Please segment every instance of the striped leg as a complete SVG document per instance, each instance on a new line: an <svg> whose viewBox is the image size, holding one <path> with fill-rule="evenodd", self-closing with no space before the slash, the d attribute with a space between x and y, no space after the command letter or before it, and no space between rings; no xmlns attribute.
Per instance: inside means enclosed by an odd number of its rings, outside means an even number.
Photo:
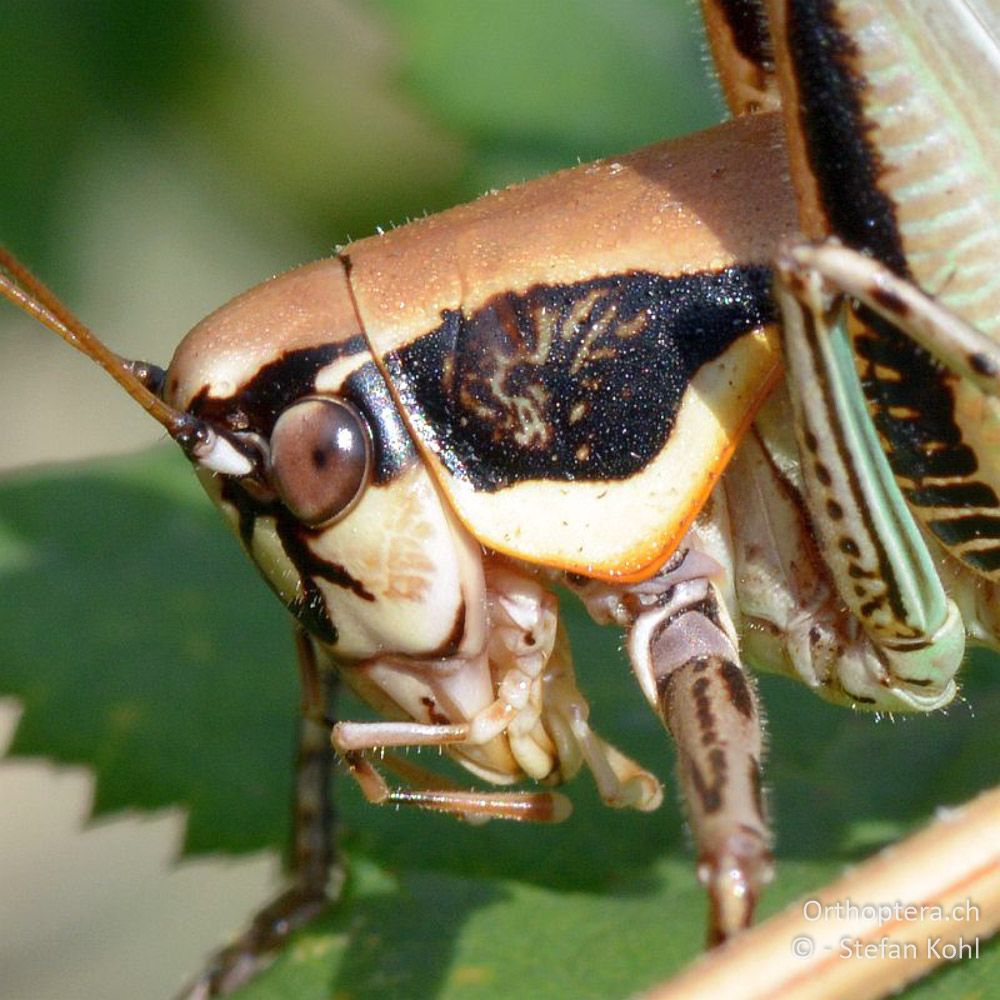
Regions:
<svg viewBox="0 0 1000 1000"><path fill-rule="evenodd" d="M964 628L960 614L942 586L926 542L906 502L884 448L895 449L894 441L882 441L868 412L848 334L858 317L838 283L851 278L853 294L867 284L869 297L902 324L906 333L934 345L939 356L957 359L963 353L960 320L947 335L943 318L935 322L935 304L896 278L892 284L877 283L890 277L882 266L830 243L821 247L798 246L784 252L776 265L776 292L782 312L787 376L795 416L805 500L820 549L842 601L881 653L891 680L870 692L878 709L925 709L945 705L954 694L953 678L964 655ZM966 352L966 367L980 367L983 379L994 362L987 356L977 362ZM913 433L920 433L919 397L911 404ZM897 386L907 388L904 373L897 373ZM847 273L837 275L835 265L848 263Z"/></svg>
<svg viewBox="0 0 1000 1000"><path fill-rule="evenodd" d="M749 925L761 890L771 876L770 832L764 814L761 789L762 729L755 691L740 662L732 623L714 582L703 578L681 582L665 594L664 604L639 614L630 632L628 646L633 665L655 691L654 706L674 739L677 748L679 776L697 849L699 878L708 891L710 903L709 942L715 944Z"/></svg>
<svg viewBox="0 0 1000 1000"><path fill-rule="evenodd" d="M974 384L985 394L1000 397L1000 345L989 336L973 327L961 317L876 260L842 245L834 239L820 244L796 244L784 250L779 266L786 276L818 274L829 288L863 303L876 314L899 329L952 373Z"/></svg>
<svg viewBox="0 0 1000 1000"><path fill-rule="evenodd" d="M732 597L728 533L724 498L718 491L701 521L687 536L685 549L653 579L627 587L571 580L593 617L601 623L614 622L629 628L627 646L633 668L648 701L663 721L676 744L679 778L698 855L698 874L710 897L708 937L712 945L748 926L761 891L772 875L771 838L762 801L761 764L763 753L762 723L752 682L742 667L735 630L725 598Z"/></svg>
<svg viewBox="0 0 1000 1000"><path fill-rule="evenodd" d="M296 629L295 639L302 690L302 711L296 760L290 887L256 913L247 930L233 943L212 956L200 976L179 995L189 1000L228 995L241 987L270 964L291 933L305 925L324 910L331 898L338 897L344 876L337 864L333 848L330 779L333 756L327 712L334 694L335 676L319 669L311 641L302 629Z"/></svg>

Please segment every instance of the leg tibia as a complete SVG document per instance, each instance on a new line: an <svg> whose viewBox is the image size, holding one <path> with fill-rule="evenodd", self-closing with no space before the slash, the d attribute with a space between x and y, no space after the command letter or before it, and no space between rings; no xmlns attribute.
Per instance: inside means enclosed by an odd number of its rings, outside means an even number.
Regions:
<svg viewBox="0 0 1000 1000"><path fill-rule="evenodd" d="M325 909L331 899L339 896L344 874L335 865L332 837L332 810L330 794L330 777L333 754L326 717L334 686L332 675L319 671L312 642L300 628L295 636L303 698L295 772L295 797L293 809L293 839L289 888L259 911L243 934L209 960L199 977L180 994L187 1000L198 1000L233 993L269 965L290 934L304 926Z"/></svg>
<svg viewBox="0 0 1000 1000"><path fill-rule="evenodd" d="M643 688L655 690L654 706L676 743L679 775L699 856L699 877L709 890L712 911L709 930L710 940L717 941L748 925L761 890L771 876L770 834L763 809L760 770L764 744L755 690L742 669L734 640L732 624L713 583L705 579L684 581L665 592L662 606L645 610L636 620L629 637L629 651L636 670L648 678Z"/></svg>
<svg viewBox="0 0 1000 1000"><path fill-rule="evenodd" d="M386 765L413 783L413 787L390 787L362 751L351 750L340 753L366 798L373 805L402 805L449 813L472 822L480 822L492 818L540 822L561 822L571 814L571 804L563 795L553 792L522 793L501 791L493 792L459 790L447 780L400 758L390 758Z"/></svg>

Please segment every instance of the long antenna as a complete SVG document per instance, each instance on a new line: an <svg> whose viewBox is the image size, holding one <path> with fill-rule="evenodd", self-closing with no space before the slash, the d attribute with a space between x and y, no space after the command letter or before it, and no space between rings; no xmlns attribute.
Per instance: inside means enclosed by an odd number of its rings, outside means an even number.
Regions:
<svg viewBox="0 0 1000 1000"><path fill-rule="evenodd" d="M112 376L139 405L164 427L173 438L178 439L190 433L195 420L189 414L171 407L156 395L136 373L144 367L121 357L107 347L37 278L6 248L0 246L0 294L64 339L69 344L93 360Z"/></svg>
<svg viewBox="0 0 1000 1000"><path fill-rule="evenodd" d="M148 413L165 428L171 437L200 465L217 472L232 475L247 475L254 467L254 461L230 436L217 431L203 421L183 411L170 406L153 391L159 372L151 366L123 358L112 351L95 335L37 278L7 249L0 245L0 294L57 334L69 344L96 362Z"/></svg>

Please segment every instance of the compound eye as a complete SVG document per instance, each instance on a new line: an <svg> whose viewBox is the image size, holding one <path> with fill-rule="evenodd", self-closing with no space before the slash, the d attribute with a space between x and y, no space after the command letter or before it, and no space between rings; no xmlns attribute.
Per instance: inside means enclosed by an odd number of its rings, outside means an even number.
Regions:
<svg viewBox="0 0 1000 1000"><path fill-rule="evenodd" d="M310 526L317 526L346 513L360 497L368 478L371 462L370 433L362 416L350 405L334 399L309 397L292 404L278 417L271 435L271 469L274 486L283 501L296 518Z"/></svg>

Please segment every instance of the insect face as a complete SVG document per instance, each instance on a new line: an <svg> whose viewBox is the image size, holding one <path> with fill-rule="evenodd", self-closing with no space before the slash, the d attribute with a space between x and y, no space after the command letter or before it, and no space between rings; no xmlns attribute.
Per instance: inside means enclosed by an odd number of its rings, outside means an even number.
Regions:
<svg viewBox="0 0 1000 1000"><path fill-rule="evenodd" d="M483 575L478 549L442 502L417 456L355 317L343 265L334 259L300 268L251 290L200 323L180 345L163 381L166 401L206 423L245 459L246 467L228 475L195 456L205 488L227 516L267 581L308 631L342 659L353 661L377 655L452 655L482 641L469 607L482 607Z"/></svg>

